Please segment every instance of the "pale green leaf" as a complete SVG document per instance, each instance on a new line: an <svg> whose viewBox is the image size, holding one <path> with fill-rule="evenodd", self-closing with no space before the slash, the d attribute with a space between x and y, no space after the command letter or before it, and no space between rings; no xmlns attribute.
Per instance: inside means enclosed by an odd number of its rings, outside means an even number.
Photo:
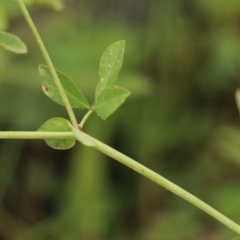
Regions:
<svg viewBox="0 0 240 240"><path fill-rule="evenodd" d="M83 94L69 77L62 73L56 70L56 72L58 76L64 90L71 106L73 108L90 108L90 106L87 100ZM64 105L61 96L53 79L49 69L47 66L41 65L40 64L39 69L39 70L41 78L41 82L42 88L45 94L51 99L55 102L61 105Z"/></svg>
<svg viewBox="0 0 240 240"><path fill-rule="evenodd" d="M130 94L130 92L126 89L116 86L111 86L102 91L102 92L97 98L93 106L92 107L95 112L103 119L105 120L108 117L121 105Z"/></svg>
<svg viewBox="0 0 240 240"><path fill-rule="evenodd" d="M90 136L86 134L81 130L77 129L72 126L71 126L73 134L74 134L78 141L80 141L83 145L91 147L94 147L96 144L94 139Z"/></svg>
<svg viewBox="0 0 240 240"><path fill-rule="evenodd" d="M0 32L0 47L2 47L9 51L16 53L21 54L27 53L27 48L25 44L20 40L20 38L14 35L1 31Z"/></svg>
<svg viewBox="0 0 240 240"><path fill-rule="evenodd" d="M123 40L116 42L109 46L104 52L101 58L100 63L99 70L100 80L97 86L96 91L96 98L101 94L103 90L109 87L114 85L122 65L125 46L125 42L126 41Z"/></svg>
<svg viewBox="0 0 240 240"><path fill-rule="evenodd" d="M38 131L43 132L71 132L70 122L68 120L61 118L56 118L58 117L50 119L41 126L38 130ZM44 141L48 144L47 145L55 149L62 150L68 149L73 147L74 146L76 141L75 140L67 139L48 139Z"/></svg>

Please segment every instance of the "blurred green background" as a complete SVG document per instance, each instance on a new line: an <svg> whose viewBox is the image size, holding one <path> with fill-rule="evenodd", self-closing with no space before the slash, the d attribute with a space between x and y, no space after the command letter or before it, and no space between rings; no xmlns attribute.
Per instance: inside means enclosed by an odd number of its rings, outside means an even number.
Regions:
<svg viewBox="0 0 240 240"><path fill-rule="evenodd" d="M27 0L28 7L51 56L56 68L72 78L91 102L93 102L94 90L98 80L98 65L102 53L111 43L123 39L127 41L124 63L118 79L118 84L131 90L132 95L117 112L104 122L93 114L85 127L86 132L135 159L194 194L240 224L240 138L239 117L234 98L235 90L239 87L240 69L240 0L225 1L221 0L89 0ZM0 240L168 240L227 240L237 235L201 211L160 187L111 159L94 150L78 145L67 151L58 151L51 149L42 140L0 140ZM45 97L41 89L37 66L44 61L28 27L19 10L16 1L0 0L0 28L17 35L27 44L30 52L26 55L15 55L0 49L0 131L35 131L48 119L54 117L68 117L64 108ZM75 111L79 119L85 115L86 111Z"/></svg>

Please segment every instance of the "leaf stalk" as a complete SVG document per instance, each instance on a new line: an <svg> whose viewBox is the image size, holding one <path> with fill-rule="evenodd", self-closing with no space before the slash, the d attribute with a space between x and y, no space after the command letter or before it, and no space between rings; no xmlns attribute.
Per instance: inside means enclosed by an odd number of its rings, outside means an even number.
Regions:
<svg viewBox="0 0 240 240"><path fill-rule="evenodd" d="M79 125L80 129L82 129L85 123L91 114L92 114L93 110L91 109L90 109L85 116L84 116Z"/></svg>

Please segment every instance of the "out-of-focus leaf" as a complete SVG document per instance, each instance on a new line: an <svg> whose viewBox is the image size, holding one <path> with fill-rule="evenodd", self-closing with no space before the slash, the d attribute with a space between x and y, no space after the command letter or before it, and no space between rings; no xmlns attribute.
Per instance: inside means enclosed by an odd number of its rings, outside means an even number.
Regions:
<svg viewBox="0 0 240 240"><path fill-rule="evenodd" d="M63 10L64 6L64 4L63 0L35 0L35 1L37 4L47 6L52 8L56 11L60 11Z"/></svg>
<svg viewBox="0 0 240 240"><path fill-rule="evenodd" d="M59 11L63 10L63 9L65 5L63 0L26 0L24 1L26 5L36 5L46 7L44 6L54 9L55 11Z"/></svg>
<svg viewBox="0 0 240 240"><path fill-rule="evenodd" d="M116 86L112 86L103 90L102 92L97 98L92 108L93 108L100 117L104 120L112 114L125 100L130 94L130 92L126 89Z"/></svg>
<svg viewBox="0 0 240 240"><path fill-rule="evenodd" d="M70 125L72 129L72 131L77 139L78 140L84 145L86 146L93 147L96 145L95 140L91 137L87 135L82 131L73 127Z"/></svg>
<svg viewBox="0 0 240 240"><path fill-rule="evenodd" d="M100 80L97 86L96 93L96 98L100 95L102 91L108 87L112 86L115 82L122 65L125 46L125 42L126 41L123 40L116 42L109 46L104 52L101 58L100 63L99 70Z"/></svg>
<svg viewBox="0 0 240 240"><path fill-rule="evenodd" d="M237 89L235 93L235 98L237 106L239 112L240 114L240 89Z"/></svg>
<svg viewBox="0 0 240 240"><path fill-rule="evenodd" d="M228 4L227 5L225 0L212 0L210 1L206 0L197 1L199 2L197 3L202 7L203 7L206 12L210 14L212 17L220 19L227 19L235 17L239 15L240 11L240 2L237 0L233 0Z"/></svg>
<svg viewBox="0 0 240 240"><path fill-rule="evenodd" d="M90 106L87 100L83 94L69 77L62 73L56 70L56 72L58 76L60 81L72 108L89 108ZM55 102L61 105L64 105L61 96L53 79L49 69L47 66L41 65L39 67L39 71L41 78L41 82L42 88L45 94L51 99Z"/></svg>
<svg viewBox="0 0 240 240"><path fill-rule="evenodd" d="M8 21L7 16L6 10L4 6L0 4L0 30L2 30L6 29Z"/></svg>
<svg viewBox="0 0 240 240"><path fill-rule="evenodd" d="M71 132L70 122L68 120L61 118L56 118L58 117L50 119L41 126L38 130L38 131L45 132ZM76 141L75 140L67 139L53 139L51 140L47 139L49 140L45 140L48 146L58 150L63 150L72 148L75 144Z"/></svg>
<svg viewBox="0 0 240 240"><path fill-rule="evenodd" d="M20 40L20 38L14 35L1 31L0 32L0 47L6 48L5 49L15 53L22 54L27 53L27 48L25 44Z"/></svg>
<svg viewBox="0 0 240 240"><path fill-rule="evenodd" d="M240 240L240 237L235 237L237 238L230 239L233 240Z"/></svg>

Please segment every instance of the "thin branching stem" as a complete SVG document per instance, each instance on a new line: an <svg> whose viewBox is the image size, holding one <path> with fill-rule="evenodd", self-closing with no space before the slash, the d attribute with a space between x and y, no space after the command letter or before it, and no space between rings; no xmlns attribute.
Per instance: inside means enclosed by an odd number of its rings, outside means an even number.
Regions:
<svg viewBox="0 0 240 240"><path fill-rule="evenodd" d="M240 225L239 225L221 213L198 198L167 179L134 160L92 137L86 134L85 135L94 142L93 147L99 151L116 160L126 166L137 172L147 178L161 186L187 201L208 214L217 220L237 233L240 234ZM0 132L0 139L77 139L72 132L11 132Z"/></svg>
<svg viewBox="0 0 240 240"><path fill-rule="evenodd" d="M237 233L240 234L240 225L239 225L221 213L198 198L175 184L153 171L134 160L92 137L86 134L79 139L86 145L91 146L99 151L116 160L135 171L161 186L187 201L208 214L217 220ZM17 0L20 6L22 12L34 36L46 62L48 66L62 99L64 106L65 106L71 120L73 126L79 131L77 121L73 111L58 77L52 62L37 30L22 0ZM0 132L0 139L12 138L13 139L76 139L77 134L70 132ZM92 112L92 110L90 110L84 117L79 125L81 129L88 118Z"/></svg>
<svg viewBox="0 0 240 240"><path fill-rule="evenodd" d="M78 126L76 118L74 113L69 102L65 92L59 79L57 74L56 73L54 66L49 55L41 38L39 34L25 5L23 1L21 0L17 0L19 4L21 10L33 34L41 51L44 58L48 66L52 76L55 84L56 84L57 88L62 99L64 105L67 111L72 123L74 127L77 127Z"/></svg>

